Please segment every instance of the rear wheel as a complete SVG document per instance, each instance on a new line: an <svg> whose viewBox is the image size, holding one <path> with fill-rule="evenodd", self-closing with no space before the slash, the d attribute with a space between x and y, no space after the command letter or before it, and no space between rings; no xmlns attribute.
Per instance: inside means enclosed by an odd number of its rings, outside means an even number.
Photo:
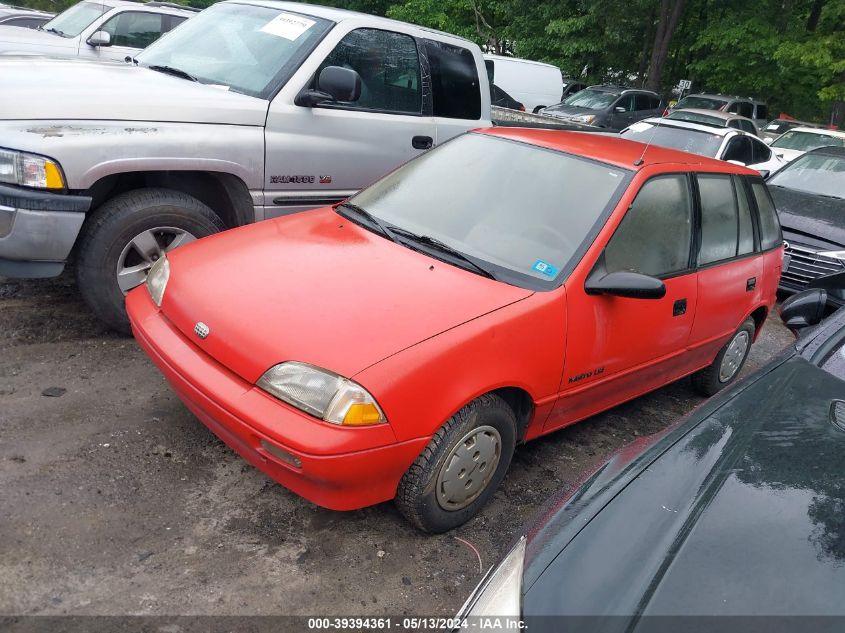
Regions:
<svg viewBox="0 0 845 633"><path fill-rule="evenodd" d="M144 282L151 265L164 254L182 245L225 229L222 221L210 208L191 196L174 190L149 188L131 191L119 195L100 206L86 224L79 245L77 280L83 298L98 318L114 329L126 333L131 332L125 311L124 298L128 292Z"/></svg>
<svg viewBox="0 0 845 633"><path fill-rule="evenodd" d="M418 528L426 532L444 532L462 524L474 516L488 501L500 484L509 466L516 442L516 421L512 409L496 394L486 394L469 403L446 422L437 432L400 481L395 500L396 505L405 517Z"/></svg>
<svg viewBox="0 0 845 633"><path fill-rule="evenodd" d="M711 365L693 375L692 380L694 388L702 394L709 397L717 393L736 379L746 361L755 333L755 321L749 317L740 327L720 351Z"/></svg>

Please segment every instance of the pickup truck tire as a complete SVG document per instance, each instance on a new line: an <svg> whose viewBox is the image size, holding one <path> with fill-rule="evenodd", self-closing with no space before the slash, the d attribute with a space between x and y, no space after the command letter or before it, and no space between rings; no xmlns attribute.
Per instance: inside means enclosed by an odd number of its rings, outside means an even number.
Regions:
<svg viewBox="0 0 845 633"><path fill-rule="evenodd" d="M112 329L128 334L132 333L125 309L125 294L133 286L142 284L148 268L159 255L183 243L221 231L226 228L221 219L207 206L195 198L182 192L159 188L145 188L122 193L101 205L85 223L78 247L77 280L82 297L97 317ZM152 246L144 256L136 246L143 239ZM128 269L137 271L134 282L125 274ZM124 272L119 284L118 271ZM150 256L150 250L158 251Z"/></svg>
<svg viewBox="0 0 845 633"><path fill-rule="evenodd" d="M711 365L692 375L692 384L696 391L707 397L713 396L736 379L740 372L748 356L755 333L755 321L749 317L722 348Z"/></svg>
<svg viewBox="0 0 845 633"><path fill-rule="evenodd" d="M440 534L461 525L477 514L491 498L503 479L511 461L516 442L516 419L513 411L500 396L488 393L470 402L445 422L436 432L426 447L406 472L400 481L394 502L406 519L421 531Z"/></svg>

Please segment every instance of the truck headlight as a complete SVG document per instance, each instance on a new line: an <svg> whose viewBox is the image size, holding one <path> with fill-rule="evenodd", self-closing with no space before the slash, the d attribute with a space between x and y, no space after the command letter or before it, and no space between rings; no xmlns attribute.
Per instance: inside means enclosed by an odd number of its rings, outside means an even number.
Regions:
<svg viewBox="0 0 845 633"><path fill-rule="evenodd" d="M373 396L357 383L334 373L308 364L294 361L289 361L271 367L257 382L257 386L277 398L327 422L347 426L364 426L386 422L386 418Z"/></svg>
<svg viewBox="0 0 845 633"><path fill-rule="evenodd" d="M149 271L145 281L147 289L153 301L159 308L162 302L169 276L170 271L169 262L166 256L163 254L152 266Z"/></svg>
<svg viewBox="0 0 845 633"><path fill-rule="evenodd" d="M523 536L501 562L486 576L481 581L459 612L458 619L476 616L492 616L519 619L521 615L523 566L527 539Z"/></svg>
<svg viewBox="0 0 845 633"><path fill-rule="evenodd" d="M67 188L60 166L54 161L45 157L12 150L0 149L0 182L35 188L61 190Z"/></svg>

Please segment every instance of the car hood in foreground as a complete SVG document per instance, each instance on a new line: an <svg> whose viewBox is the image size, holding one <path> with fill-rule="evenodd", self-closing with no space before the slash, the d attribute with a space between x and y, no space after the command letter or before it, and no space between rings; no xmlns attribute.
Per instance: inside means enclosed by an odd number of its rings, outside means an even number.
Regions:
<svg viewBox="0 0 845 633"><path fill-rule="evenodd" d="M845 246L845 200L817 195L777 186L769 186L783 229L788 232L807 235L841 246Z"/></svg>
<svg viewBox="0 0 845 633"><path fill-rule="evenodd" d="M786 357L730 390L736 398L717 397L637 458L620 468L613 460L588 481L567 504L551 512L548 518L529 538L524 581L524 613L530 631L558 626L561 621L539 618L532 628L532 615L614 616L618 630L639 630L630 617L657 615L845 615L845 432L831 423L832 402L845 397L845 383L790 352ZM607 630L607 619L585 619L581 630ZM647 630L648 619L638 622Z"/></svg>
<svg viewBox="0 0 845 633"><path fill-rule="evenodd" d="M332 209L323 209L284 217L229 231L176 250L171 254L171 274L162 306L165 315L187 336L211 356L249 382L255 382L271 365L290 360L302 361L351 377L381 360L451 328L532 295L531 291L491 280L398 245L336 214ZM211 329L208 338L201 341L194 333L194 325L201 320Z"/></svg>
<svg viewBox="0 0 845 633"><path fill-rule="evenodd" d="M58 122L73 120L110 120L209 123L264 126L268 105L266 101L150 70L146 68L117 62L98 62L73 59L64 60L24 56L0 57L0 74L3 86L3 96L0 100L0 120L46 120Z"/></svg>

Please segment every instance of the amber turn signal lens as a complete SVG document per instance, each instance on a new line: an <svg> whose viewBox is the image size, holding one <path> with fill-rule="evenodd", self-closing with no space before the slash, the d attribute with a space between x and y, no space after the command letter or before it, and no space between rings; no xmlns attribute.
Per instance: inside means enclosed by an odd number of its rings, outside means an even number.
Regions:
<svg viewBox="0 0 845 633"><path fill-rule="evenodd" d="M376 405L369 403L357 403L351 405L345 415L342 424L346 426L364 426L378 423L382 420L382 416Z"/></svg>

